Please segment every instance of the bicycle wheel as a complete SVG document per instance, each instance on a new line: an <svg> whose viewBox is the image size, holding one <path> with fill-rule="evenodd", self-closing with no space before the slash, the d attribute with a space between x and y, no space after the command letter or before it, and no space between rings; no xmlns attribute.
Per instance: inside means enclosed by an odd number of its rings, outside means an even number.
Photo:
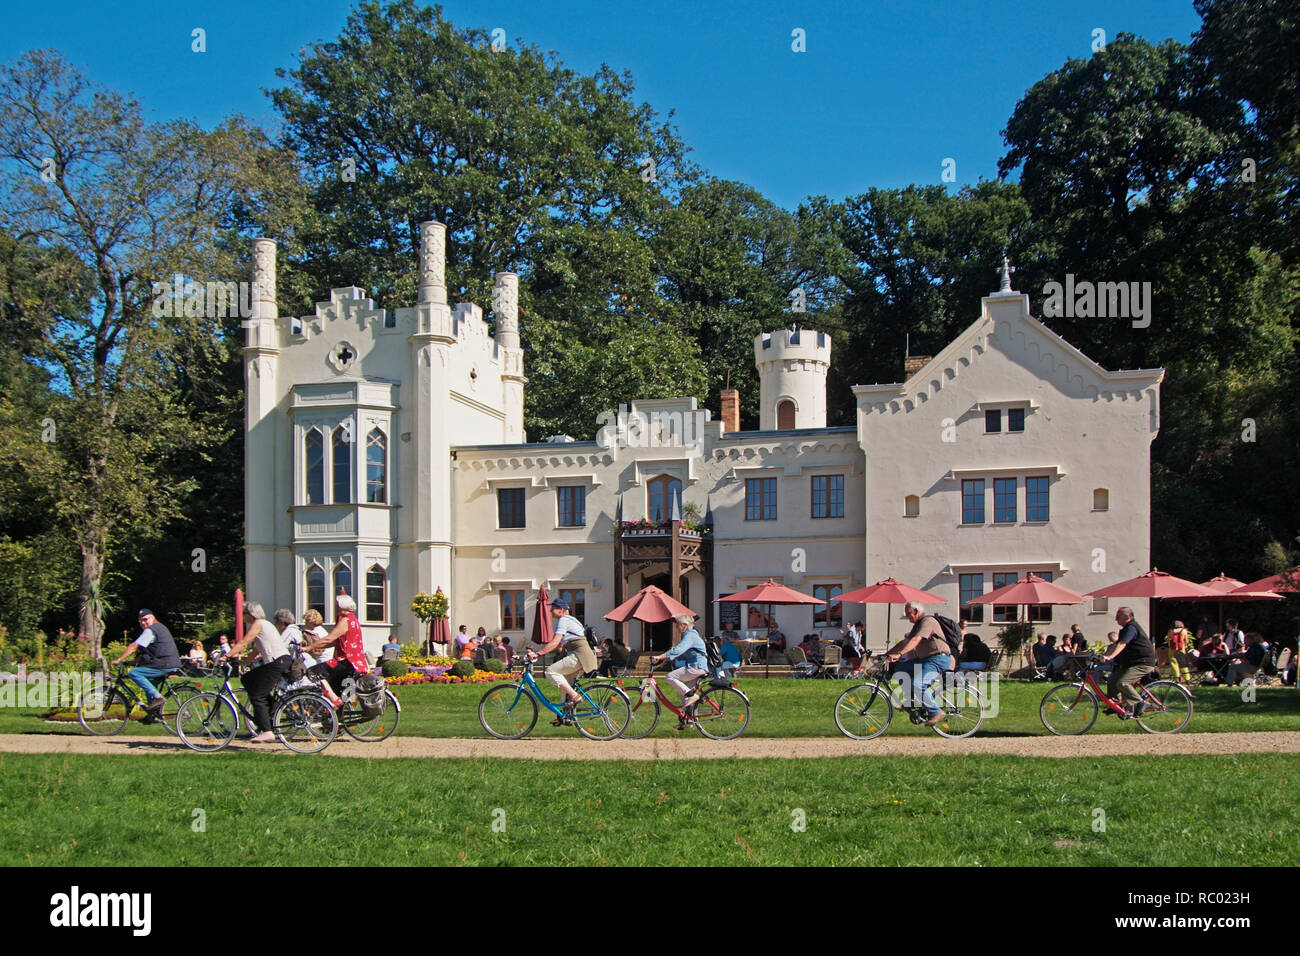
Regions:
<svg viewBox="0 0 1300 956"><path fill-rule="evenodd" d="M225 748L234 738L239 722L235 708L228 699L221 695L208 692L197 693L183 701L175 718L176 733L188 748L201 752L214 752Z"/></svg>
<svg viewBox="0 0 1300 956"><path fill-rule="evenodd" d="M695 724L704 736L716 740L729 740L740 736L748 726L750 715L750 705L748 700L740 691L730 687L713 687L704 692L695 707Z"/></svg>
<svg viewBox="0 0 1300 956"><path fill-rule="evenodd" d="M527 735L535 726L538 715L538 706L532 695L519 684L496 684L485 693L479 702L478 715L483 729L492 736L501 739L518 739Z"/></svg>
<svg viewBox="0 0 1300 956"><path fill-rule="evenodd" d="M1054 735L1078 735L1084 733L1092 727L1098 715L1099 703L1093 692L1080 683L1058 685L1050 689L1043 697L1039 709L1041 723Z"/></svg>
<svg viewBox="0 0 1300 956"><path fill-rule="evenodd" d="M942 737L959 738L971 736L979 729L984 718L981 695L976 687L963 681L950 685L945 679L943 691L937 695L938 704L945 713L945 717L931 728Z"/></svg>
<svg viewBox="0 0 1300 956"><path fill-rule="evenodd" d="M170 687L164 693L164 705L160 721L166 731L174 736L177 736L177 718L180 708L186 700L200 693L193 685L184 684Z"/></svg>
<svg viewBox="0 0 1300 956"><path fill-rule="evenodd" d="M1191 694L1176 681L1158 681L1143 687L1143 700L1146 706L1142 715L1136 718L1138 724L1149 733L1166 734L1176 733L1184 729L1190 721L1193 710L1193 700Z"/></svg>
<svg viewBox="0 0 1300 956"><path fill-rule="evenodd" d="M238 725L237 730L243 729L244 725L249 725L247 729L251 732L255 732L256 728L251 725L251 719L245 716L253 713L247 690L241 684L231 687L234 701L237 705L235 708Z"/></svg>
<svg viewBox="0 0 1300 956"><path fill-rule="evenodd" d="M640 687L628 688L630 707L630 716L628 725L622 735L626 739L643 739L655 730L660 716L660 706L657 698L652 695L648 701L642 699Z"/></svg>
<svg viewBox="0 0 1300 956"><path fill-rule="evenodd" d="M128 702L117 690L114 686L96 686L82 695L77 711L79 723L87 732L99 736L109 736L120 732L126 724L134 702Z"/></svg>
<svg viewBox="0 0 1300 956"><path fill-rule="evenodd" d="M893 706L889 694L880 683L871 683L853 686L842 693L835 704L834 720L841 733L853 739L868 740L879 736L887 730L893 715Z"/></svg>
<svg viewBox="0 0 1300 956"><path fill-rule="evenodd" d="M621 736L630 721L630 703L626 694L614 684L597 683L581 687L578 692L584 697L584 701L575 707L574 723L582 735L594 740L611 740Z"/></svg>
<svg viewBox="0 0 1300 956"><path fill-rule="evenodd" d="M326 748L334 739L338 731L338 722L333 706L322 696L309 690L305 690L288 694L279 701L272 712L272 730L285 746L299 753L317 753Z"/></svg>
<svg viewBox="0 0 1300 956"><path fill-rule="evenodd" d="M402 715L402 710L397 705L397 699L391 690L385 690L384 695L384 709L372 717L365 716L360 710L350 707L339 715L339 724L349 736L364 743L373 744L391 737Z"/></svg>

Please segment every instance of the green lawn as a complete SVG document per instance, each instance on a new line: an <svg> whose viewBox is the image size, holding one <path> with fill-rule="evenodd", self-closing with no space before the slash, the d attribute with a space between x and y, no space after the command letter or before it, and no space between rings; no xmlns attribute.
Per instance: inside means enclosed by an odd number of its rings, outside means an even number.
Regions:
<svg viewBox="0 0 1300 956"><path fill-rule="evenodd" d="M833 703L850 682L773 680L743 680L738 685L752 700L752 719L746 737L822 737L839 735L832 718ZM1257 689L1254 702L1243 702L1241 688L1193 688L1195 711L1189 728L1196 732L1300 730L1300 691L1275 685ZM481 685L444 685L424 684L395 689L404 709L398 734L420 736L475 737L485 736L477 720L477 702L488 687ZM1047 735L1038 718L1038 705L1049 684L1002 680L999 688L998 715L985 720L980 735ZM55 725L39 719L40 710L0 708L0 733L85 733L77 723ZM1141 733L1137 727L1110 717L1103 711L1090 733ZM571 728L551 728L548 713L542 711L533 736L575 736ZM897 717L887 733L932 735L932 731L911 725L904 717ZM672 736L675 722L665 710L654 737ZM131 733L162 733L161 729L132 725Z"/></svg>
<svg viewBox="0 0 1300 956"><path fill-rule="evenodd" d="M0 818L6 822L0 865L330 865L545 864L910 865L1294 866L1299 862L1300 829L1292 803L1300 756L1282 754L1050 759L963 756L940 758L851 757L810 760L613 762L482 760L343 760L243 752L204 757L28 755L0 754Z"/></svg>

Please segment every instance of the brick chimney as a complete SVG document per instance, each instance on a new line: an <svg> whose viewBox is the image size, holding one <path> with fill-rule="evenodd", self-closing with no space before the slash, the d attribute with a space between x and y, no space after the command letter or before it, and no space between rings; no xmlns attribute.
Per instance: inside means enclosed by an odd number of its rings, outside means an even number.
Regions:
<svg viewBox="0 0 1300 956"><path fill-rule="evenodd" d="M905 356L904 369L904 379L905 381L931 361L932 356L909 356Z"/></svg>
<svg viewBox="0 0 1300 956"><path fill-rule="evenodd" d="M725 433L739 432L740 408L740 397L737 389L728 388L721 391L720 395L721 403L721 418Z"/></svg>

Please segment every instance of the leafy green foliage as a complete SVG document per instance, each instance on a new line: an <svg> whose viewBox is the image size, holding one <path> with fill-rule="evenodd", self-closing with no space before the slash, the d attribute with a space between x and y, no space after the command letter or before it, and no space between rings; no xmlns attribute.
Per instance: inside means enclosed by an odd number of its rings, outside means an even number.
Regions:
<svg viewBox="0 0 1300 956"><path fill-rule="evenodd" d="M476 669L474 663L469 660L462 659L456 661L451 667L449 672L452 676L461 677L468 677L473 675Z"/></svg>
<svg viewBox="0 0 1300 956"><path fill-rule="evenodd" d="M398 677L403 676L409 672L409 666L405 661L399 660L386 660L381 663L381 674L385 677Z"/></svg>

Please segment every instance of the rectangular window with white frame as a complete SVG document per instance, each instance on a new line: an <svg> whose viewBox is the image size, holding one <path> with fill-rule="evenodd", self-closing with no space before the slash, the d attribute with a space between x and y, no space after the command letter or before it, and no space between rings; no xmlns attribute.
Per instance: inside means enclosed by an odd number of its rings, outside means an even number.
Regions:
<svg viewBox="0 0 1300 956"><path fill-rule="evenodd" d="M585 508L586 486L559 486L557 492L558 524L562 527L582 527L586 526Z"/></svg>
<svg viewBox="0 0 1300 956"><path fill-rule="evenodd" d="M1049 487L1050 481L1049 477L1035 476L1026 478L1026 522L1048 522L1050 515L1050 496Z"/></svg>
<svg viewBox="0 0 1300 956"><path fill-rule="evenodd" d="M521 631L525 629L524 618L524 598L525 592L521 590L502 590L500 594L501 616L501 629L505 631Z"/></svg>
<svg viewBox="0 0 1300 956"><path fill-rule="evenodd" d="M963 573L959 575L960 616L970 623L984 623L984 605L970 603L975 599L981 596L984 592L984 575L980 573Z"/></svg>

